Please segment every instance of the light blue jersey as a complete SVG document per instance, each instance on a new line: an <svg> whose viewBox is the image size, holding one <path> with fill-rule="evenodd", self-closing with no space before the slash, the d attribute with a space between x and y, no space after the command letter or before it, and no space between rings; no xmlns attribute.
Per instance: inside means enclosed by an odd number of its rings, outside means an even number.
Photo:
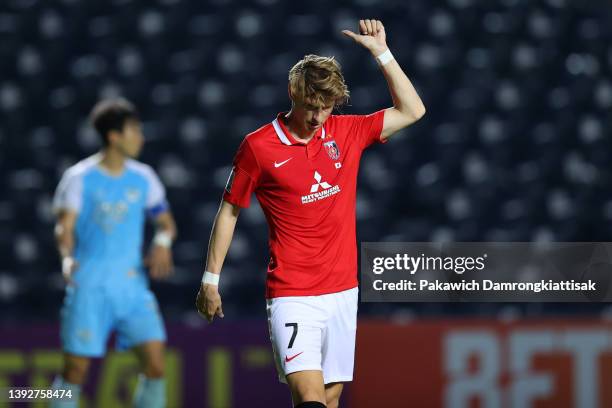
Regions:
<svg viewBox="0 0 612 408"><path fill-rule="evenodd" d="M64 209L75 211L78 215L75 230L75 240L74 257L80 266L73 277L78 286L94 287L120 287L134 283L147 283L142 263L142 253L144 226L147 213L154 216L168 209L164 188L154 171L149 166L134 160L127 160L123 173L118 176L111 175L99 166L101 155L95 155L80 162L68 169L62 178L56 192L53 205L56 211Z"/></svg>
<svg viewBox="0 0 612 408"><path fill-rule="evenodd" d="M165 341L166 334L154 294L148 288L148 280L142 263L144 226L147 214L154 217L168 210L164 188L153 170L148 166L134 160L127 160L122 175L113 176L100 167L101 155L95 155L74 165L65 172L55 194L53 205L55 211L68 210L76 212L74 257L79 265L73 276L74 284L67 287L61 315L61 334L63 350L76 355L98 357L104 355L108 339L112 331L117 331L118 349L126 349L151 340Z"/></svg>

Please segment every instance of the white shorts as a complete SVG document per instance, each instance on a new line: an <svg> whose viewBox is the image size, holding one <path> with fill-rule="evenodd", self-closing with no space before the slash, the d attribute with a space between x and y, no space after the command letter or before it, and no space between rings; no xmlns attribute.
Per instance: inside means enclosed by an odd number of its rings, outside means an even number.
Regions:
<svg viewBox="0 0 612 408"><path fill-rule="evenodd" d="M357 287L346 291L317 296L299 296L272 298L267 300L268 321L272 346L280 382L286 383L286 376L294 372L309 370L322 370L325 384L336 382L351 381L353 377L358 291Z"/></svg>

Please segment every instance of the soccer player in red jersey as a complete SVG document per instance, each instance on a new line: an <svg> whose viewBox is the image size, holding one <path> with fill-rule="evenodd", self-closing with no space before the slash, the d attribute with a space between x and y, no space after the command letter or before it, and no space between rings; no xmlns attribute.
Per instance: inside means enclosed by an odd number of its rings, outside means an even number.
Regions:
<svg viewBox="0 0 612 408"><path fill-rule="evenodd" d="M266 293L270 335L280 381L288 383L295 408L337 407L344 382L351 381L353 375L357 306L357 254L355 225L356 185L360 158L363 151L374 142L385 143L391 135L415 122L425 114L425 108L413 86L387 47L384 25L379 20L359 20L359 34L344 29L344 34L368 50L376 59L387 81L394 106L368 115L332 115L333 108L346 103L349 94L338 63L332 58L308 55L289 71L289 94L292 104L290 112L279 113L272 122L247 135L238 150L212 231L208 249L206 268L196 302L198 311L210 321L216 316L223 317L218 281L240 210L249 206L251 196L254 192L268 221L270 258L267 275Z"/></svg>

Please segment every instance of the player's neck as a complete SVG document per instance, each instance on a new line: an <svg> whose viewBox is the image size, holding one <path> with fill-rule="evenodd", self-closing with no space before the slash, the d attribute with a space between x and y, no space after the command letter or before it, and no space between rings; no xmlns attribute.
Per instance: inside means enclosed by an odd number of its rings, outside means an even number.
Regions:
<svg viewBox="0 0 612 408"><path fill-rule="evenodd" d="M316 131L310 131L302 127L300 124L292 114L292 111L290 111L282 118L285 125L293 137L298 141L304 143L308 143L315 135Z"/></svg>
<svg viewBox="0 0 612 408"><path fill-rule="evenodd" d="M102 158L100 162L100 166L106 171L112 175L118 175L122 174L125 164L126 159L124 155L118 151L111 148L107 148L102 150L101 154Z"/></svg>

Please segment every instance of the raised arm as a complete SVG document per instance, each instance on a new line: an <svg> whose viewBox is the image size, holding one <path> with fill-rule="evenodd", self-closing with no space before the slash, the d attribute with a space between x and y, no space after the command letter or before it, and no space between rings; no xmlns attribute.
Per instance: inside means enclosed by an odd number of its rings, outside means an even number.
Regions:
<svg viewBox="0 0 612 408"><path fill-rule="evenodd" d="M196 304L198 312L204 316L211 323L215 316L223 317L221 299L218 289L218 281L225 258L229 249L240 210L241 208L226 201L222 201L219 209L215 218L209 242L205 270L205 278L201 285L200 289L197 296Z"/></svg>
<svg viewBox="0 0 612 408"><path fill-rule="evenodd" d="M425 107L414 87L398 63L393 57L386 43L386 34L382 22L378 20L359 20L360 35L346 29L341 32L365 48L376 58L386 79L393 102L393 107L387 109L385 113L381 140L385 140L398 131L412 124L421 118L425 113Z"/></svg>

